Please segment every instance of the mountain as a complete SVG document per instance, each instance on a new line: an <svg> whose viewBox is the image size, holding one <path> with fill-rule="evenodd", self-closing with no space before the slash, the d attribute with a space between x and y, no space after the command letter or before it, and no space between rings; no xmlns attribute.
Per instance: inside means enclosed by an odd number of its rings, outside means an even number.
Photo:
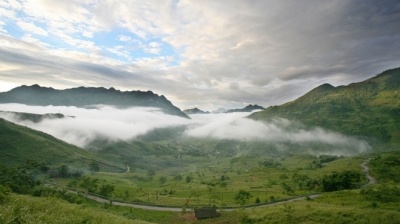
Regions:
<svg viewBox="0 0 400 224"><path fill-rule="evenodd" d="M191 109L187 109L183 111L184 113L189 114L209 114L209 112L207 111L203 111L197 108L193 108Z"/></svg>
<svg viewBox="0 0 400 224"><path fill-rule="evenodd" d="M359 83L353 83L347 86L342 86L334 87L329 84L324 84L314 89L297 99L279 106L272 106L260 112L253 113L249 117L256 120L269 120L278 117L296 120L300 121L306 125L313 126L317 126L332 130L349 135L358 136L387 143L400 144L400 68L396 68L384 72L374 77Z"/></svg>
<svg viewBox="0 0 400 224"><path fill-rule="evenodd" d="M8 166L24 164L28 160L34 160L40 162L45 162L50 165L54 165L63 163L71 165L77 168L85 168L93 161L97 162L106 170L120 171L124 168L123 166L115 165L98 158L95 154L86 151L75 146L71 145L42 132L18 125L0 118L0 164L3 165Z"/></svg>
<svg viewBox="0 0 400 224"><path fill-rule="evenodd" d="M218 108L218 109L211 112L212 113L224 113L228 110L227 109L223 108Z"/></svg>
<svg viewBox="0 0 400 224"><path fill-rule="evenodd" d="M145 92L141 91L120 91L113 88L108 89L101 87L97 88L91 87L83 87L61 90L57 90L52 88L44 87L37 85L27 86L23 85L6 92L0 93L0 103L18 103L30 105L38 105L45 106L49 105L58 106L72 106L81 107L99 104L109 105L119 107L132 107L136 106L145 107L154 107L162 109L165 113L182 117L189 118L188 116L175 106L162 95L160 96L150 91Z"/></svg>
<svg viewBox="0 0 400 224"><path fill-rule="evenodd" d="M241 109L231 109L226 111L225 113L243 112L252 112L254 110L262 110L265 108L261 106L254 104L256 105L251 105L251 104Z"/></svg>
<svg viewBox="0 0 400 224"><path fill-rule="evenodd" d="M34 123L38 123L45 119L60 119L65 117L63 114L59 113L51 114L53 113L44 114L40 114L26 113L18 112L4 111L0 111L0 117L15 116L16 118L17 119L23 121L28 120Z"/></svg>

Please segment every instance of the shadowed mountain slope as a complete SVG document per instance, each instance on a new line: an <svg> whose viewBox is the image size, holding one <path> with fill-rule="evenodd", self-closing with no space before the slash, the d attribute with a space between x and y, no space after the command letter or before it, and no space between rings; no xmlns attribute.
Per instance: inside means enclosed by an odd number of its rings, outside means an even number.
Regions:
<svg viewBox="0 0 400 224"><path fill-rule="evenodd" d="M145 92L141 91L120 91L113 88L106 89L106 88L83 87L61 90L38 86L40 85L33 85L31 86L21 86L13 89L7 92L0 93L0 103L18 103L30 105L36 105L45 106L49 105L58 106L71 106L82 107L99 104L110 105L118 107L152 107L161 108L165 113L182 117L189 118L188 116L175 106L162 95L160 96L150 91Z"/></svg>

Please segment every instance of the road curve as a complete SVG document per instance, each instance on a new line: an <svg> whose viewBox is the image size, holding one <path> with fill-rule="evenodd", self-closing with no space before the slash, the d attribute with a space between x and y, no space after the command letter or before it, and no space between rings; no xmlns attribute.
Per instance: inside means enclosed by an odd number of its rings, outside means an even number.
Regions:
<svg viewBox="0 0 400 224"><path fill-rule="evenodd" d="M365 184L360 187L363 188L364 188L372 184L375 184L377 182L375 178L370 175L369 171L369 167L367 165L370 159L365 160L363 163L359 164L364 168L364 173L366 177L368 180L369 181Z"/></svg>
<svg viewBox="0 0 400 224"><path fill-rule="evenodd" d="M101 203L110 203L114 205L137 208L147 210L162 211L181 212L183 207L160 206L154 205L136 204L138 203L128 202L114 201L111 199L107 199L101 196L97 196L92 194L83 194L69 188L69 192L81 195L87 198L95 201ZM318 193L305 196L301 196L278 201L272 202L265 204L253 205L242 207L220 208L219 211L232 211L240 209L249 209L258 208L269 207L291 202L309 199L313 199L318 197L321 193ZM368 182L360 187L363 188L376 183L376 179L369 174L369 169L367 165L369 159L360 164L364 169L364 174L368 180ZM192 208L186 208L186 211L192 211ZM53 183L47 182L49 184L54 185L58 185ZM129 170L129 167L126 168Z"/></svg>

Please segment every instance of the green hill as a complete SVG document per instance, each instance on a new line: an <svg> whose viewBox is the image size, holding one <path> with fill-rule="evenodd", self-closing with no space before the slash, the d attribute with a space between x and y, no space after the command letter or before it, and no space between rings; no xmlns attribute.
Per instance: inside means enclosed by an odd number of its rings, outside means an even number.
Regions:
<svg viewBox="0 0 400 224"><path fill-rule="evenodd" d="M324 84L314 89L297 99L279 106L271 106L263 111L252 114L249 118L266 121L278 117L300 121L306 125L311 126L317 126L336 131L341 133L368 139L372 142L376 141L393 144L400 144L400 68L396 68L384 72L370 79L357 83L353 83L347 86L342 86L334 87L329 84Z"/></svg>
<svg viewBox="0 0 400 224"><path fill-rule="evenodd" d="M45 106L49 105L58 106L74 106L81 107L99 104L110 105L118 107L154 107L162 109L166 113L183 117L190 118L177 107L176 107L162 95L160 96L150 91L120 91L113 88L108 89L104 88L83 87L61 90L57 90L52 88L42 87L38 85L33 85L31 86L21 86L13 89L7 92L0 93L0 103L18 103L30 105L38 105Z"/></svg>
<svg viewBox="0 0 400 224"><path fill-rule="evenodd" d="M44 162L50 165L54 165L63 163L71 165L77 168L84 168L94 161L99 163L104 169L108 170L119 171L126 167L109 163L97 158L94 154L72 145L66 143L40 131L33 130L29 128L12 123L0 118L0 164L8 166L24 164L28 160L34 160L40 162Z"/></svg>

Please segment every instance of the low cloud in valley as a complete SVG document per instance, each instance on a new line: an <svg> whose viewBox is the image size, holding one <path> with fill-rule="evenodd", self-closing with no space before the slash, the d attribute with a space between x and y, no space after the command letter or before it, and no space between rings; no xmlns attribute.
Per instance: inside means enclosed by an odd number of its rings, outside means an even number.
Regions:
<svg viewBox="0 0 400 224"><path fill-rule="evenodd" d="M29 120L21 120L19 116L12 113L0 112L0 117L15 123L29 127L52 135L67 142L81 147L85 147L98 137L112 141L117 140L130 140L145 134L154 129L179 126L187 126L184 135L197 138L207 138L244 141L263 141L277 145L286 144L295 144L301 146L301 150L308 151L307 145L314 144L320 144L327 147L334 148L337 152L331 154L350 155L367 151L370 147L366 142L337 133L318 128L306 128L300 124L284 119L276 119L268 123L253 120L246 118L250 113L208 114L191 115L192 119L187 119L162 113L158 108L138 107L122 109L101 105L94 106L89 108L83 108L60 106L31 106L19 104L0 104L0 111L9 111L39 114L54 113L60 113L66 116L60 119L45 119L36 123Z"/></svg>

